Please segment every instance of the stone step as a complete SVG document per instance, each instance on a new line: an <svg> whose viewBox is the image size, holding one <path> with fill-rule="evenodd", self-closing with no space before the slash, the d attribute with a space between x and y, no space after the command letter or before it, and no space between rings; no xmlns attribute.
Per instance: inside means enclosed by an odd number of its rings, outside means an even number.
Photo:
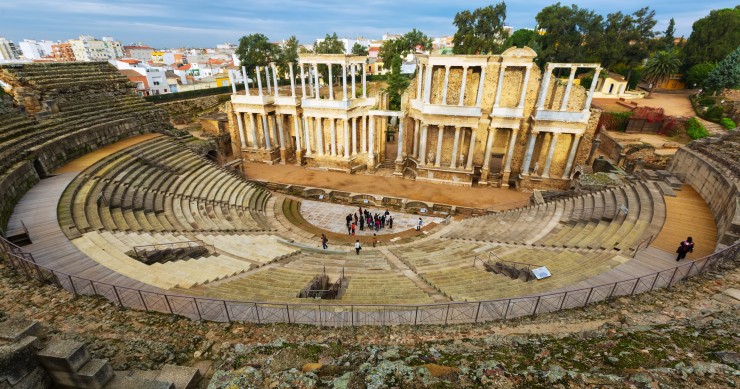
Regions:
<svg viewBox="0 0 740 389"><path fill-rule="evenodd" d="M41 363L48 371L52 372L57 371L61 372L74 373L81 369L84 365L90 361L91 357L84 343L74 341L55 338L50 341L43 350L40 351L37 355Z"/></svg>
<svg viewBox="0 0 740 389"><path fill-rule="evenodd" d="M175 389L174 383L170 382L156 380L123 376L123 375L116 374L110 382L105 387L105 389Z"/></svg>

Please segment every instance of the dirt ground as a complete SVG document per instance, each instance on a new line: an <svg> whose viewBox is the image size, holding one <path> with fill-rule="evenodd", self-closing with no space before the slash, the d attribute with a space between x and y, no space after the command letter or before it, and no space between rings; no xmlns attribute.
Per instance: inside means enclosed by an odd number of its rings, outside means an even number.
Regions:
<svg viewBox="0 0 740 389"><path fill-rule="evenodd" d="M247 178L265 180L273 182L325 188L357 193L364 193L391 196L454 205L480 208L505 209L526 205L531 194L519 192L515 190L484 187L476 187L470 188L418 182L395 177L387 177L375 175L317 171L291 165L279 165L267 166L263 164L244 162Z"/></svg>
<svg viewBox="0 0 740 389"><path fill-rule="evenodd" d="M695 116L694 110L689 100L689 96L696 92L692 90L686 90L673 93L665 93L655 92L648 98L634 99L626 100L629 102L636 102L639 106L643 106L659 108L663 108L666 115L673 116ZM618 99L594 98L592 103L596 106L610 112L624 112L629 111L629 108L617 104Z"/></svg>

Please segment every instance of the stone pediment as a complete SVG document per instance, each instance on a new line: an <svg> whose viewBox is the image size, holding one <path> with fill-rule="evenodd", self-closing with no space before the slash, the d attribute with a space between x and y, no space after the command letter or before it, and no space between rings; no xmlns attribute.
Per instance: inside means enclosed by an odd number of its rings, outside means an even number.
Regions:
<svg viewBox="0 0 740 389"><path fill-rule="evenodd" d="M537 57L537 53L529 47L526 46L522 48L512 47L504 51L501 55L504 61L508 61L512 60L525 62L525 60L529 62Z"/></svg>

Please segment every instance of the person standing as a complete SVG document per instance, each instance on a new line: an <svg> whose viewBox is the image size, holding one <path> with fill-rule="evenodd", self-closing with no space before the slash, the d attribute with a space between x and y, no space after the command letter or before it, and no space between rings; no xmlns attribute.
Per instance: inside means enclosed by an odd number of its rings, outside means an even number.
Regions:
<svg viewBox="0 0 740 389"><path fill-rule="evenodd" d="M359 255L360 250L362 249L359 239L357 239L355 245L356 254Z"/></svg>
<svg viewBox="0 0 740 389"><path fill-rule="evenodd" d="M421 216L418 220L416 228L417 231L420 231L422 227L423 223Z"/></svg>
<svg viewBox="0 0 740 389"><path fill-rule="evenodd" d="M363 231L364 229L365 218L364 217L360 217L359 220L359 225L360 231Z"/></svg>
<svg viewBox="0 0 740 389"><path fill-rule="evenodd" d="M393 227L393 217L391 216L389 216L389 228L392 229Z"/></svg>
<svg viewBox="0 0 740 389"><path fill-rule="evenodd" d="M353 237L356 233L356 224L353 222L351 225L351 234Z"/></svg>
<svg viewBox="0 0 740 389"><path fill-rule="evenodd" d="M692 237L687 237L687 239L681 242L676 252L678 253L676 260L677 261L681 261L679 260L684 259L689 252L693 252L694 247L694 243Z"/></svg>
<svg viewBox="0 0 740 389"><path fill-rule="evenodd" d="M328 247L327 242L328 244L328 240L324 233L321 237L321 238L323 249L327 249Z"/></svg>
<svg viewBox="0 0 740 389"><path fill-rule="evenodd" d="M374 232L373 237L373 247L376 247L376 245L378 242L376 234Z"/></svg>

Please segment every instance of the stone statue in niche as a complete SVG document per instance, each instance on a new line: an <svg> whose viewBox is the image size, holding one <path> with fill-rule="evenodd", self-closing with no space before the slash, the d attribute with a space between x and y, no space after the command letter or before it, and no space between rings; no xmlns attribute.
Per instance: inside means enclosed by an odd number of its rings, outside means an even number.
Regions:
<svg viewBox="0 0 740 389"><path fill-rule="evenodd" d="M465 161L466 161L464 153L461 153L459 159L459 164L458 166L462 168L465 166Z"/></svg>
<svg viewBox="0 0 740 389"><path fill-rule="evenodd" d="M434 163L435 161L435 152L430 150L427 156L427 163Z"/></svg>
<svg viewBox="0 0 740 389"><path fill-rule="evenodd" d="M326 148L326 154L329 155L331 154L331 144L326 144L325 150Z"/></svg>
<svg viewBox="0 0 740 389"><path fill-rule="evenodd" d="M532 171L532 175L539 175L539 161L536 161L534 167Z"/></svg>
<svg viewBox="0 0 740 389"><path fill-rule="evenodd" d="M337 155L341 155L340 156L344 155L344 148L343 144L339 143L337 145Z"/></svg>
<svg viewBox="0 0 740 389"><path fill-rule="evenodd" d="M398 125L398 118L394 116L390 118L390 128L395 129Z"/></svg>

